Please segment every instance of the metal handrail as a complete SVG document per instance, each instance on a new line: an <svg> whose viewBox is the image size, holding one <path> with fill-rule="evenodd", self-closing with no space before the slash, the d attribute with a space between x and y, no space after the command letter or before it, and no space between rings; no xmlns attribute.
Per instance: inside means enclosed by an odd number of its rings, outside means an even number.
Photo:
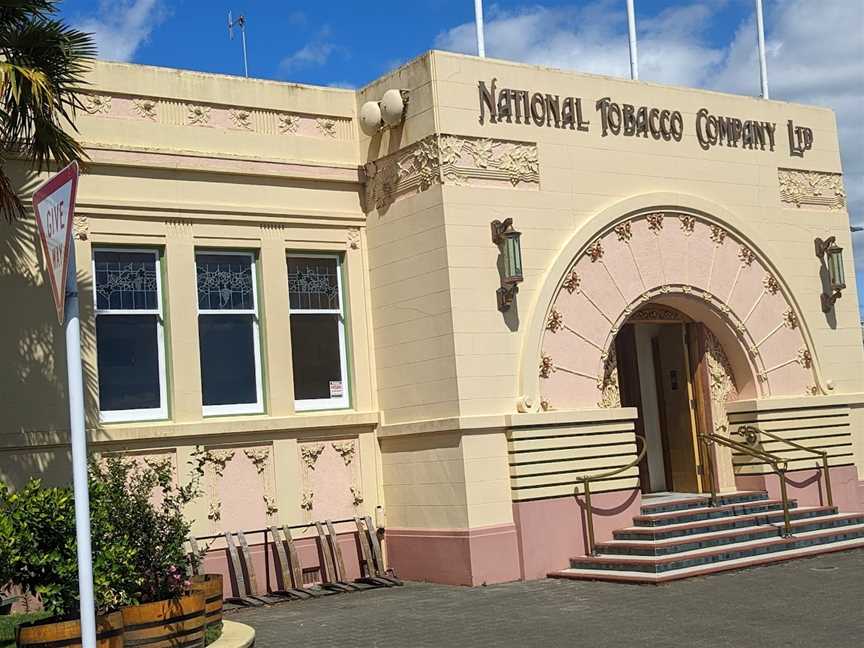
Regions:
<svg viewBox="0 0 864 648"><path fill-rule="evenodd" d="M647 444L645 438L639 435L634 435L637 440L641 443L641 450L635 459L626 465L606 472L588 475L576 478L583 484L587 514L588 538L588 550L587 555L596 555L595 546L595 540L592 508L591 503L590 482L611 477L621 473L639 464L645 456L647 449ZM574 497L578 497L578 484L574 489Z"/></svg>
<svg viewBox="0 0 864 648"><path fill-rule="evenodd" d="M698 434L700 441L703 445L705 450L704 461L710 457L710 445L716 443L738 451L770 464L775 473L779 476L784 518L784 524L783 537L792 537L791 521L785 474L788 468L787 461L778 456L736 441L730 438L714 433ZM716 478L716 471L712 469L709 481L711 492L710 506L718 506Z"/></svg>
<svg viewBox="0 0 864 648"><path fill-rule="evenodd" d="M745 437L748 443L755 445L758 441L758 435L762 434L775 441L784 443L789 446L799 450L811 453L821 457L828 505L833 508L833 496L830 478L829 469L828 452L824 450L810 448L786 439L767 431L761 429L753 425L743 425L738 428L736 433Z"/></svg>

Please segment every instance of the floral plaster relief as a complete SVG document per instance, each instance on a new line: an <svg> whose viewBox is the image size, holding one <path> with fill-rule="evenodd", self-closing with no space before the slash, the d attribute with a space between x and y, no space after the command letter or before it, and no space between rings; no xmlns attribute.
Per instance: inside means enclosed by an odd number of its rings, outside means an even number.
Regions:
<svg viewBox="0 0 864 648"><path fill-rule="evenodd" d="M140 121L145 121L174 126L205 127L220 129L245 131L269 135L287 135L324 139L351 140L353 136L349 118L337 116L289 113L276 110L218 104L201 104L174 100L166 98L122 94L112 95L106 94L84 93L82 97L83 110L87 113L95 116Z"/></svg>
<svg viewBox="0 0 864 648"><path fill-rule="evenodd" d="M220 531L225 528L240 529L252 529L261 528L271 523L268 511L275 501L274 477L271 456L271 446L262 446L242 447L212 451L228 459L221 469L216 464L206 473L215 483L215 499L221 507L221 519L217 524L214 520L215 531Z"/></svg>
<svg viewBox="0 0 864 648"><path fill-rule="evenodd" d="M356 439L343 439L329 442L305 442L300 444L300 454L302 471L301 498L301 507L307 520L333 519L357 515L357 500L361 487L361 477Z"/></svg>
<svg viewBox="0 0 864 648"><path fill-rule="evenodd" d="M540 170L536 144L480 138L459 137L450 135L433 135L402 150L366 165L366 210L385 208L399 198L428 189L435 184L462 186L485 186L535 190L539 188Z"/></svg>
<svg viewBox="0 0 864 648"><path fill-rule="evenodd" d="M784 169L780 168L778 172L779 194L782 203L798 208L805 207L819 207L834 210L839 210L845 208L847 198L841 174L802 170Z"/></svg>

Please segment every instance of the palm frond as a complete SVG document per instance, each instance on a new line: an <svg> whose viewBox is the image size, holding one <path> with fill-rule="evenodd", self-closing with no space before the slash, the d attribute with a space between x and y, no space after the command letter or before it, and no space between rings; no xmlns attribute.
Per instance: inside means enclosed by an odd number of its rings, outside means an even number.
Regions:
<svg viewBox="0 0 864 648"><path fill-rule="evenodd" d="M69 27L55 19L57 0L0 0L0 211L8 218L22 215L24 210L7 176L2 174L3 155L12 153L25 157L40 171L48 168L52 161L62 164L87 157L74 135L77 130L74 121L75 111L83 106L77 93L86 83L85 78L96 49L91 35Z"/></svg>
<svg viewBox="0 0 864 648"><path fill-rule="evenodd" d="M9 177L5 173L4 169L0 165L0 212L9 223L14 219L24 217L25 213L25 208L23 203L19 196L16 192Z"/></svg>

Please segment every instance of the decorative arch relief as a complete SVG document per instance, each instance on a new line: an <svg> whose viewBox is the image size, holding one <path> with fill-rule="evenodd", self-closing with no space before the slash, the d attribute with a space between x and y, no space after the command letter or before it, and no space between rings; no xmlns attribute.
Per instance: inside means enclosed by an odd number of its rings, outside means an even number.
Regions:
<svg viewBox="0 0 864 648"><path fill-rule="evenodd" d="M538 366L540 401L559 409L620 406L613 344L620 327L628 320L659 321L674 319L674 311L656 303L660 298L677 295L700 302L721 319L745 352L760 397L818 393L812 355L803 334L797 312L767 263L732 231L698 214L669 211L656 211L637 215L615 224L589 242L564 274L547 313ZM722 401L737 396L742 376L734 377L719 341L712 334L714 366L723 389ZM723 379L718 368L729 370Z"/></svg>

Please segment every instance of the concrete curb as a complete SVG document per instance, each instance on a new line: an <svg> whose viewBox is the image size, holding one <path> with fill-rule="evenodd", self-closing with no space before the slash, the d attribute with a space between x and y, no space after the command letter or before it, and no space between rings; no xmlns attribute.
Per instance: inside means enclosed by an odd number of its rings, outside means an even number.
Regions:
<svg viewBox="0 0 864 648"><path fill-rule="evenodd" d="M251 627L247 625L231 621L223 620L223 631L221 637L207 647L210 648L248 648L254 645L255 637L255 630Z"/></svg>

